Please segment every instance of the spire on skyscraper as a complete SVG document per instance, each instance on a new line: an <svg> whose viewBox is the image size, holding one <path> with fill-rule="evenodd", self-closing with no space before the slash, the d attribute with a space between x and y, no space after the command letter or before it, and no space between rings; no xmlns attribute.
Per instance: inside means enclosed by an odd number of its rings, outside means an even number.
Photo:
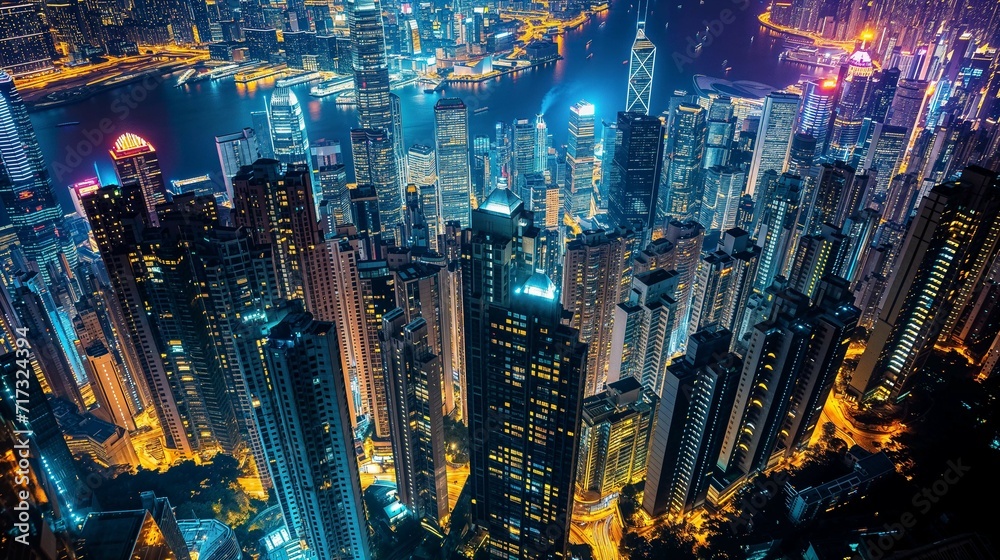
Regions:
<svg viewBox="0 0 1000 560"><path fill-rule="evenodd" d="M640 112L649 115L649 111L656 47L647 37L645 30L645 18L648 7L648 1L646 5L641 11L637 25L637 32L631 51L629 70L629 77L626 104L626 112Z"/></svg>

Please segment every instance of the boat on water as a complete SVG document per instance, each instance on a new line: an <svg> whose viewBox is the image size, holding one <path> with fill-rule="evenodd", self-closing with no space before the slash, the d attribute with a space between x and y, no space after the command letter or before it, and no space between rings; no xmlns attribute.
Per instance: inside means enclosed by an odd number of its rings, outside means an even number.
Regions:
<svg viewBox="0 0 1000 560"><path fill-rule="evenodd" d="M728 59L725 59L721 64L721 66L725 67L728 63Z"/></svg>
<svg viewBox="0 0 1000 560"><path fill-rule="evenodd" d="M588 42L586 44L586 48L589 48L591 45L593 41L592 40L588 40Z"/></svg>
<svg viewBox="0 0 1000 560"><path fill-rule="evenodd" d="M599 26L599 28L601 28L605 27L606 23L607 22L602 22Z"/></svg>
<svg viewBox="0 0 1000 560"><path fill-rule="evenodd" d="M181 87L191 79L196 73L196 69L186 69L178 79L174 87Z"/></svg>
<svg viewBox="0 0 1000 560"><path fill-rule="evenodd" d="M78 121L71 121L67 122L59 123L55 126L59 127L61 127L74 126L80 124Z"/></svg>
<svg viewBox="0 0 1000 560"><path fill-rule="evenodd" d="M287 77L277 80L275 85L278 87L289 87L322 79L322 75L318 72L309 72L307 73Z"/></svg>
<svg viewBox="0 0 1000 560"><path fill-rule="evenodd" d="M587 59L589 60L590 59L593 57L593 53L589 53L586 58Z"/></svg>
<svg viewBox="0 0 1000 560"><path fill-rule="evenodd" d="M475 114L480 114L488 111L490 107L481 107L476 109L472 112Z"/></svg>
<svg viewBox="0 0 1000 560"><path fill-rule="evenodd" d="M310 95L314 97L325 97L343 92L353 88L353 79L349 78L339 78L333 80L322 82L310 88Z"/></svg>
<svg viewBox="0 0 1000 560"><path fill-rule="evenodd" d="M622 63L622 65L626 65L628 64L628 60L623 60Z"/></svg>
<svg viewBox="0 0 1000 560"><path fill-rule="evenodd" d="M431 88L427 88L422 91L426 94L431 94L435 93L435 89Z"/></svg>

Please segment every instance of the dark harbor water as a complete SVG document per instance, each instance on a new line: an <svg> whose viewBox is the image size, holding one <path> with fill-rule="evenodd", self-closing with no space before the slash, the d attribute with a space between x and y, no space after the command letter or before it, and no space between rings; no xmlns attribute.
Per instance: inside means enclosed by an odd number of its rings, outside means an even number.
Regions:
<svg viewBox="0 0 1000 560"><path fill-rule="evenodd" d="M244 86L230 80L198 82L181 88L174 87L176 76L159 83L138 84L107 92L77 104L36 112L31 116L65 208L72 208L66 185L93 175L95 162L105 183L115 179L107 151L117 135L128 130L145 138L156 148L165 178L169 180L220 172L212 137L251 126L250 111L262 109L274 85L271 81ZM543 114L557 144L565 143L570 105L582 99L595 103L598 118L613 119L617 111L624 109L629 51L635 32L636 8L625 0L616 0L608 11L557 39L562 60L547 66L477 84L449 87L443 94L425 94L419 85L396 91L402 101L405 145L433 142L433 105L440 96L460 96L472 110L484 107L489 109L470 115L472 135L493 135L495 122ZM765 8L762 2L749 0L661 1L652 5L647 18L647 32L657 49L651 112L657 114L667 108L669 97L675 89L693 90L692 75L703 74L735 80L754 80L782 88L813 69L778 62L782 41L761 28L755 16ZM357 123L354 109L336 105L332 96L321 100L308 95L309 84L294 87L306 113L308 134L312 142L322 139L339 140L347 153L350 128ZM695 52L695 34L709 25L713 38ZM79 125L57 126L75 120Z"/></svg>

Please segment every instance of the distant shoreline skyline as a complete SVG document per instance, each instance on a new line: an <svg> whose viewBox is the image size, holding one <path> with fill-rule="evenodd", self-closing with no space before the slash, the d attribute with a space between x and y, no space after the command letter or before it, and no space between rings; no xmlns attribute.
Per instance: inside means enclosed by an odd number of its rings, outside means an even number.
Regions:
<svg viewBox="0 0 1000 560"><path fill-rule="evenodd" d="M173 75L151 86L142 83L106 91L83 102L30 113L64 209L72 211L68 185L94 176L95 163L105 184L114 180L114 170L107 152L116 137L125 132L134 132L157 146L166 183L207 174L222 181L212 138L251 126L249 111L261 109L275 87L272 80L244 86L231 81L199 82L175 89ZM563 60L544 67L482 83L448 87L443 94L424 94L416 84L396 92L402 98L405 146L433 143L433 104L442 97L461 97L470 110L470 135L494 137L494 123L544 114L556 146L566 143L570 106L583 99L594 104L598 120L613 121L618 110L625 110L627 67L620 62L627 59L635 24L635 10L618 3L579 28L556 38ZM782 41L765 33L756 16L765 6L754 2L748 10L736 12L737 19L724 30L724 36L745 36L749 50L720 39L704 49L700 56L680 73L671 60L671 52L684 52L685 36L672 32L718 17L717 8L697 4L679 15L653 6L647 18L648 34L658 49L650 112L655 115L667 109L671 93L676 89L694 90L693 76L701 74L732 80L748 79L762 82L779 89L797 81L808 69L778 62ZM340 141L345 154L349 153L349 129L356 124L356 110L335 104L334 98L317 99L308 94L309 85L293 86L302 103L310 142L323 139ZM87 139L85 132L98 130L101 119L112 119L114 127L88 154L70 148ZM56 173L56 163L69 168L71 172ZM71 152L82 156L81 161L67 161ZM131 107L124 115L111 107ZM349 176L353 176L353 165L347 157ZM727 76L721 63L734 68ZM65 122L80 122L74 126L58 127ZM131 96L136 102L122 104Z"/></svg>

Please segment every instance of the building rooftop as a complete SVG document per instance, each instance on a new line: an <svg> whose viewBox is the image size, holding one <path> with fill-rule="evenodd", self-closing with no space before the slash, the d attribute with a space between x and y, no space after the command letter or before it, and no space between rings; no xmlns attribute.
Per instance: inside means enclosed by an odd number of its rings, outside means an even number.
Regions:
<svg viewBox="0 0 1000 560"><path fill-rule="evenodd" d="M743 80L731 81L703 75L695 75L693 79L696 88L700 93L707 95L712 93L729 96L733 98L762 99L777 89L773 87L759 82Z"/></svg>
<svg viewBox="0 0 1000 560"><path fill-rule="evenodd" d="M506 216L512 216L523 203L519 197L510 190L505 188L495 188L477 209L494 214Z"/></svg>
<svg viewBox="0 0 1000 560"><path fill-rule="evenodd" d="M73 405L62 399L56 398L50 398L50 404L58 424L65 435L74 438L88 438L102 445L116 435L123 437L125 429L105 421L89 413L83 415L78 413Z"/></svg>
<svg viewBox="0 0 1000 560"><path fill-rule="evenodd" d="M145 560L171 560L177 557L167 544L162 533L147 510L132 510L89 514L82 531L80 542L84 557L99 560L131 560L136 557Z"/></svg>
<svg viewBox="0 0 1000 560"><path fill-rule="evenodd" d="M543 298L549 301L557 301L557 290L555 285L547 275L541 272L535 271L525 282L522 287L522 291L528 295Z"/></svg>
<svg viewBox="0 0 1000 560"><path fill-rule="evenodd" d="M238 560L241 556L241 551L232 529L218 520L212 519L194 519L192 520L178 520L177 523L186 544L193 560Z"/></svg>
<svg viewBox="0 0 1000 560"><path fill-rule="evenodd" d="M627 417L652 411L656 397L651 391L644 389L639 381L633 377L625 377L618 381L609 383L606 390L586 398L583 404L582 418L585 424L593 425L603 422L615 423Z"/></svg>

